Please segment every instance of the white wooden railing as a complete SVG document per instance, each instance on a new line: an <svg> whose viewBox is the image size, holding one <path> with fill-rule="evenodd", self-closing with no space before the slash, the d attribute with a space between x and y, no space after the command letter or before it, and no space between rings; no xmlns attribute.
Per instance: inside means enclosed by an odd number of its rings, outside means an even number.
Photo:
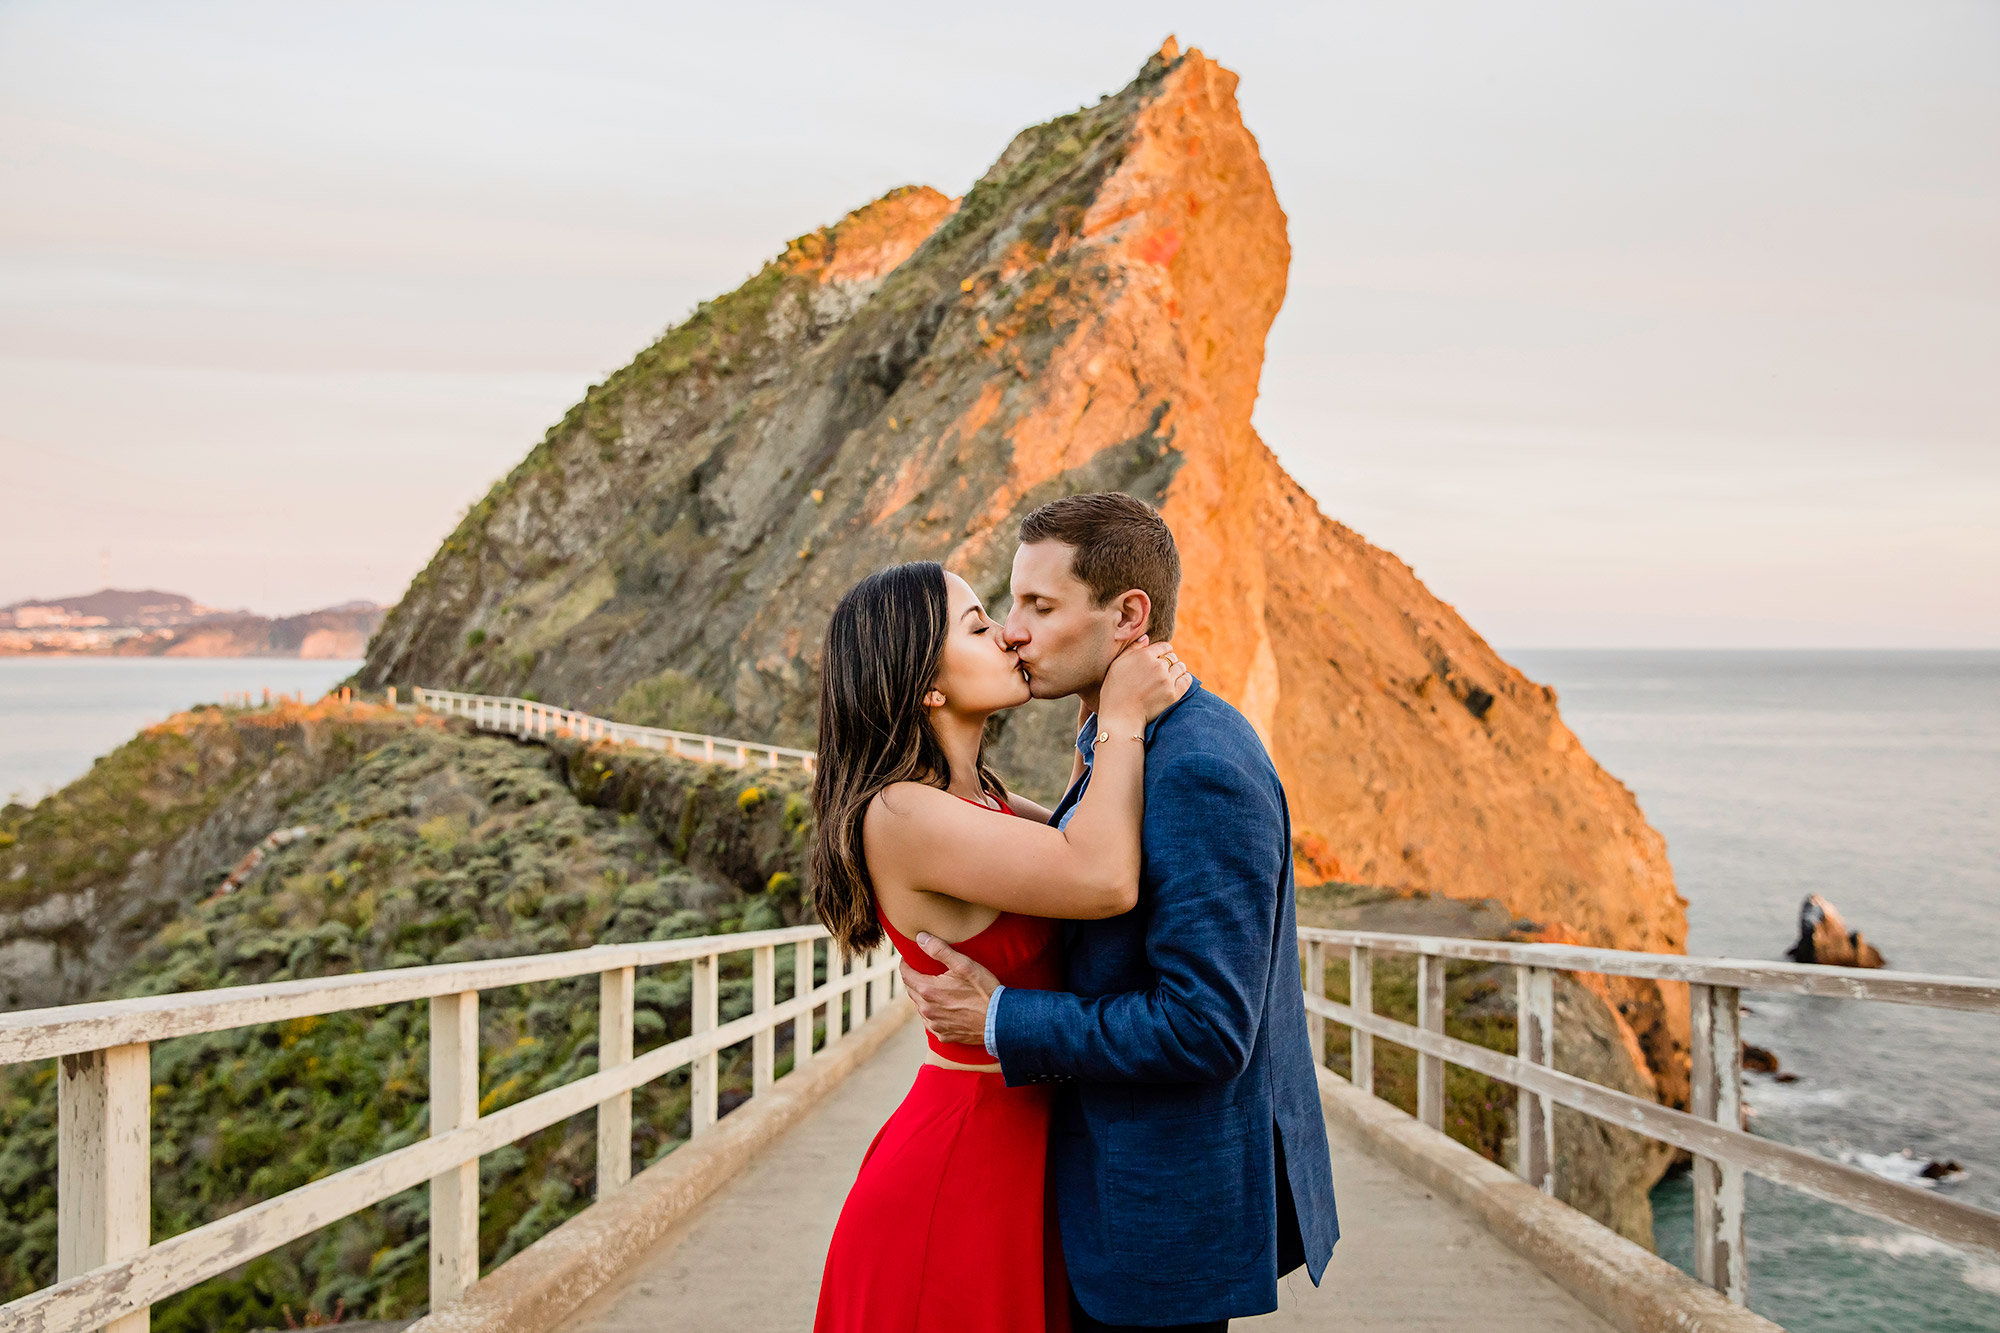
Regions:
<svg viewBox="0 0 2000 1333"><path fill-rule="evenodd" d="M478 1278L478 1157L595 1107L599 1199L629 1178L632 1089L691 1065L691 1132L699 1137L718 1120L718 1051L745 1041L752 1043L752 1097L773 1086L776 1028L794 1023L794 1070L807 1066L815 1054L814 1010L826 1006L824 1051L899 992L894 953L886 947L843 961L819 925L689 939L603 946L552 954L371 972L0 1014L0 1065L56 1058L58 1077L58 1282L0 1307L0 1329L45 1331L108 1328L127 1333L145 1330L151 1304L427 1180L431 1190L430 1297L432 1309L467 1290ZM166 1239L150 1240L149 1045L168 1038L419 1000L430 1006L430 1137ZM479 1114L479 991L590 974L600 977L599 1072L483 1116ZM634 969L676 963L693 965L691 1035L633 1056ZM719 957L747 951L752 955L752 1012L727 1023L718 1022ZM780 1004L774 998L776 949L794 950L795 994ZM815 964L822 956L829 979L814 987Z"/></svg>
<svg viewBox="0 0 2000 1333"><path fill-rule="evenodd" d="M794 762L811 772L815 764L815 752L735 739L622 723L521 698L478 695L418 687L413 693L418 708L468 718L476 728L528 738L565 734L584 739L601 739L665 751L680 758L728 763L741 768L757 764L773 769Z"/></svg>
<svg viewBox="0 0 2000 1333"><path fill-rule="evenodd" d="M1548 944L1524 944L1301 927L1306 1006L1316 1059L1325 1061L1325 1020L1349 1026L1352 1083L1373 1094L1373 1039L1379 1037L1418 1053L1418 1120L1434 1129L1443 1129L1445 1063L1457 1064L1518 1088L1516 1173L1546 1193L1554 1194L1558 1169L1551 1107L1558 1104L1693 1153L1697 1276L1740 1304L1747 1300L1748 1276L1744 1237L1744 1174L1754 1174L1961 1247L2000 1257L2000 1214L1848 1166L1800 1148L1751 1135L1742 1129L1740 995L1747 990L1915 1005L2000 1014L2000 980L1660 954ZM1553 1069L1554 975L1558 971L1635 977L1688 985L1692 1036L1692 1109L1685 1113ZM1454 959L1509 965L1517 977L1517 1054L1513 1057L1444 1035L1446 961ZM1417 956L1418 1023L1412 1026L1372 1012L1373 961L1378 952ZM1349 950L1350 1004L1325 998L1327 949Z"/></svg>

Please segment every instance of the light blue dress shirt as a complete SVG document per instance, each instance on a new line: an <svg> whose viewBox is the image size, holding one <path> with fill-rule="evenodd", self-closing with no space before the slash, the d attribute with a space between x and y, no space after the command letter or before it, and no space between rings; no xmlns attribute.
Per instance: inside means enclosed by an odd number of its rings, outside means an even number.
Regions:
<svg viewBox="0 0 2000 1333"><path fill-rule="evenodd" d="M1094 750L1097 727L1097 716L1093 712L1085 721L1077 737L1076 748L1083 758L1086 769L1080 779L1079 798L1088 785L1094 761ZM990 998L984 1029L984 1044L987 1052L997 1060L999 1056L996 1046L996 1025L999 1002L1006 987L1002 985L996 987ZM1057 827L1065 827L1077 810L1076 802L1057 821Z"/></svg>

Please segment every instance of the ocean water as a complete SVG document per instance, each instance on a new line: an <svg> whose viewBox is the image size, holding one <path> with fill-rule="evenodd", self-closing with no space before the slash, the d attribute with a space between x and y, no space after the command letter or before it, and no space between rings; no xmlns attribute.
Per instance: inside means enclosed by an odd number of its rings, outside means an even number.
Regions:
<svg viewBox="0 0 2000 1333"><path fill-rule="evenodd" d="M1663 833L1689 916L1690 953L1778 959L1795 937L1797 908L1808 893L1822 893L1900 969L2000 978L2000 653L1515 651L1507 656L1533 679L1556 686L1564 718L1594 756L1635 793L1649 821ZM1967 1172L1940 1192L2000 1211L2000 1019L1890 1005L1746 993L1745 1040L1773 1050L1796 1084L1752 1075L1746 1091L1753 1131L1905 1179L1924 1158L1952 1158ZM1747 1205L1751 1306L1792 1331L2000 1331L2000 1264L1751 1177ZM1691 1184L1684 1175L1655 1191L1661 1254L1692 1270Z"/></svg>
<svg viewBox="0 0 2000 1333"><path fill-rule="evenodd" d="M303 691L310 700L359 669L359 661L236 658L208 659L57 657L0 657L0 803L10 798L30 803L88 771L94 759L121 744L141 728L198 703L218 702L229 693Z"/></svg>

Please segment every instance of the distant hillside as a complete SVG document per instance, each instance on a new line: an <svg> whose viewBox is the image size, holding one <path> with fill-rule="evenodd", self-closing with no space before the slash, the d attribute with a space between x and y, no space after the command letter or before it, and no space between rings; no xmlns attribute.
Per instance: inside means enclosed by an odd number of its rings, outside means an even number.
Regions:
<svg viewBox="0 0 2000 1333"><path fill-rule="evenodd" d="M173 625L224 612L201 605L185 595L158 590L120 590L108 588L92 593L45 599L29 599L0 608L0 625L11 627L84 623L114 627Z"/></svg>
<svg viewBox="0 0 2000 1333"><path fill-rule="evenodd" d="M345 659L360 658L386 613L373 602L354 601L289 617L270 618L242 610L217 610L176 592L103 589L99 592L51 599L30 599L0 609L0 655L83 655Z"/></svg>

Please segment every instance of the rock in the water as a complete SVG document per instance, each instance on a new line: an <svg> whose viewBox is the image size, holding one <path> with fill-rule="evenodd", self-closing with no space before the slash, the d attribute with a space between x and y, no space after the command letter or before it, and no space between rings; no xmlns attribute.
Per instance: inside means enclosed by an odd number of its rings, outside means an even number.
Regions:
<svg viewBox="0 0 2000 1333"><path fill-rule="evenodd" d="M1800 911L1798 940L1787 952L1787 957L1800 963L1865 968L1880 968L1887 965L1883 956L1859 931L1848 929L1837 910L1822 895L1812 894L1805 899Z"/></svg>
<svg viewBox="0 0 2000 1333"><path fill-rule="evenodd" d="M1775 1054L1766 1048L1745 1042L1742 1048L1742 1065L1745 1072L1763 1073L1775 1075L1780 1074L1780 1063Z"/></svg>
<svg viewBox="0 0 2000 1333"><path fill-rule="evenodd" d="M901 560L932 558L963 574L996 611L1004 607L1018 519L1050 497L1120 489L1159 505L1179 541L1186 573L1174 641L1208 687L1237 705L1266 738L1323 876L1501 902L1516 916L1566 924L1591 945L1682 952L1686 919L1660 839L1627 790L1590 759L1558 716L1554 693L1508 665L1401 561L1326 516L1280 466L1251 425L1267 332L1284 299L1290 255L1285 216L1235 98L1236 76L1201 54L1167 46L1118 94L1020 134L962 200L907 187L797 240L740 289L706 304L588 395L449 536L373 641L362 681L521 694L604 712L623 697L660 699L707 730L793 745L813 744L822 629L838 595L864 574ZM1068 770L1075 709L1058 701L1004 717L990 758L1027 793L1050 797ZM1618 1008L1642 1040L1669 1102L1685 1101L1687 1011L1645 980L1611 979Z"/></svg>

